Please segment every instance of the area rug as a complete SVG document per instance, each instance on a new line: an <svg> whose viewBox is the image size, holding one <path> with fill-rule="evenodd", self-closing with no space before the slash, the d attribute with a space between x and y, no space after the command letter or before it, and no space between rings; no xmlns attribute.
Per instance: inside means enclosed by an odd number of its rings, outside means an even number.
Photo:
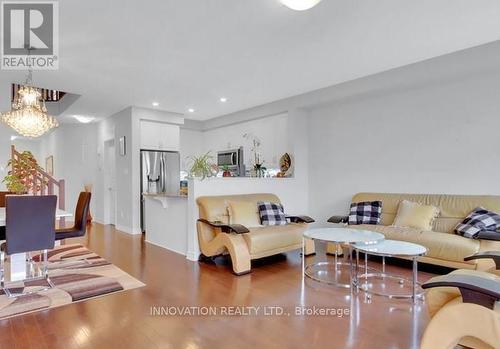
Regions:
<svg viewBox="0 0 500 349"><path fill-rule="evenodd" d="M51 289L15 298L10 298L5 295L4 291L0 289L0 319L3 319L32 312L61 306L89 299L145 286L144 284L96 254L81 245L62 245L49 252L49 276L55 287ZM47 284L45 279L28 281L14 282L7 284L9 291L16 293L41 290ZM38 262L42 256L36 255L32 259Z"/></svg>

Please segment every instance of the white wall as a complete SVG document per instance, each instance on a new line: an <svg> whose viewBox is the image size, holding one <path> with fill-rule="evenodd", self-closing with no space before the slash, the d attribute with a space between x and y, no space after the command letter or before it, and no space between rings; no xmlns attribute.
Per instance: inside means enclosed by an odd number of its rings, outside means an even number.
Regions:
<svg viewBox="0 0 500 349"><path fill-rule="evenodd" d="M288 138L288 115L286 113L277 115L265 117L204 131L204 146L205 151L211 151L215 156L219 150L233 149L244 146L244 162L248 170L253 166L253 159L251 150L253 146L251 139L244 139L243 134L250 134L256 137L261 141L260 152L263 158L265 166L269 168L279 168L279 158L286 152L293 152L289 147Z"/></svg>
<svg viewBox="0 0 500 349"><path fill-rule="evenodd" d="M500 183L498 179L500 168L499 132L500 128L500 72L490 72L437 83L431 83L400 91L391 91L384 94L362 95L312 110L310 117L309 144L310 156L309 189L310 211L320 222L324 222L330 215L346 213L352 195L360 191L420 193L477 194L500 194Z"/></svg>
<svg viewBox="0 0 500 349"><path fill-rule="evenodd" d="M182 128L180 130L180 167L181 171L188 171L190 166L190 158L201 154L205 151L204 142L204 134L202 131Z"/></svg>
<svg viewBox="0 0 500 349"><path fill-rule="evenodd" d="M181 143L180 147L181 157L181 169L187 171L190 165L189 157L200 155L207 152L211 152L214 157L214 162L218 151L238 148L244 146L244 162L247 168L253 167L253 158L251 150L253 146L252 141L243 137L244 134L249 133L261 140L260 152L263 158L265 166L269 168L279 168L279 159L286 152L293 153L294 145L289 140L289 118L288 113L281 113L277 115L265 116L261 115L251 120L232 123L225 125L218 124L214 128L198 130L194 129L181 128Z"/></svg>
<svg viewBox="0 0 500 349"><path fill-rule="evenodd" d="M80 192L84 191L84 185L90 184L94 186L93 192L96 192L95 184L96 180L97 156L97 124L62 124L59 128L48 134L40 137L40 157L39 162L42 167L45 167L45 158L52 155L54 158L54 178L65 180L66 200L66 210L74 212L78 198ZM91 205L91 211L95 215L95 193Z"/></svg>
<svg viewBox="0 0 500 349"><path fill-rule="evenodd" d="M33 155L41 167L45 168L45 160L40 152L41 148L41 143L39 139L32 140L27 138L23 138L19 137L12 141L12 143L15 147L17 151L21 152L26 151L30 151Z"/></svg>
<svg viewBox="0 0 500 349"><path fill-rule="evenodd" d="M140 171L134 167L134 157L139 156L134 150L135 144L133 139L132 108L128 108L115 114L111 118L112 126L114 130L115 149L116 197L116 229L130 233L140 233L140 228L136 229L134 218L135 214L134 209L134 200L140 200L134 196L133 186L135 175L134 171ZM119 154L119 139L125 136L126 144L126 153L124 157ZM100 140L100 147L104 150L104 142L105 140ZM137 128L137 134L140 134L138 126ZM103 194L105 189L103 186Z"/></svg>
<svg viewBox="0 0 500 349"><path fill-rule="evenodd" d="M5 186L2 182L3 178L6 176L8 171L7 164L11 156L10 149L12 143L10 137L16 133L7 126L1 123L0 124L0 191L5 191Z"/></svg>
<svg viewBox="0 0 500 349"><path fill-rule="evenodd" d="M4 125L0 124L0 182L9 170L5 167L10 157L10 145L14 144L18 151L28 150L32 152L41 167L45 168L45 159L52 154L54 158L54 178L66 180L66 210L73 212L75 208L79 193L84 190L84 184L94 184L96 180L97 155L97 124L63 124L57 129L35 140L26 139L21 137L11 141L10 136L16 133ZM94 212L96 205L96 200L93 200L91 208ZM4 184L0 183L0 191L5 188Z"/></svg>

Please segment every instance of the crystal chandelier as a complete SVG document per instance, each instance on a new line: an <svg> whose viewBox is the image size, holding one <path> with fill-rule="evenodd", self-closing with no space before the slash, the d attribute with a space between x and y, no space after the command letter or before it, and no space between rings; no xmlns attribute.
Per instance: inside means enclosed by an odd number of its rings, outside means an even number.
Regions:
<svg viewBox="0 0 500 349"><path fill-rule="evenodd" d="M25 84L18 90L12 104L12 110L1 114L0 120L12 128L17 132L23 136L33 138L40 137L51 129L59 126L58 121L52 116L47 114L47 110L45 102L39 89L33 86L32 81L32 69L30 67Z"/></svg>

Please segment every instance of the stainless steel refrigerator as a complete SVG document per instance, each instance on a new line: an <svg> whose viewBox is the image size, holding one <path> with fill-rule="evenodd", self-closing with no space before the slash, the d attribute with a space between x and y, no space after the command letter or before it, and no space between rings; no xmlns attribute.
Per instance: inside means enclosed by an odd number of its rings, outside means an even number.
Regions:
<svg viewBox="0 0 500 349"><path fill-rule="evenodd" d="M141 150L141 226L143 233L145 230L145 205L144 198L142 194L147 193L160 194L165 193L174 194L179 192L180 188L180 155L178 152L158 151L151 151Z"/></svg>

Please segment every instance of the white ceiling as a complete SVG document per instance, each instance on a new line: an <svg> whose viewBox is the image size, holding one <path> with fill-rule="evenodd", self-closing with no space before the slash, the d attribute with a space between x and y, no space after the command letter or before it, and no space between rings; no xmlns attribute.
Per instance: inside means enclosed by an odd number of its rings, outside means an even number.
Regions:
<svg viewBox="0 0 500 349"><path fill-rule="evenodd" d="M106 117L130 105L150 108L153 101L160 102L159 109L186 114L190 118L203 120L365 76L500 39L500 0L324 0L310 11L296 12L283 6L276 0L85 0L60 0L60 70L55 72L35 72L36 85L82 95L65 113L66 117L74 114ZM0 82L22 81L24 73L0 71ZM221 96L229 98L227 103L218 102ZM194 114L186 113L190 107L197 109Z"/></svg>

